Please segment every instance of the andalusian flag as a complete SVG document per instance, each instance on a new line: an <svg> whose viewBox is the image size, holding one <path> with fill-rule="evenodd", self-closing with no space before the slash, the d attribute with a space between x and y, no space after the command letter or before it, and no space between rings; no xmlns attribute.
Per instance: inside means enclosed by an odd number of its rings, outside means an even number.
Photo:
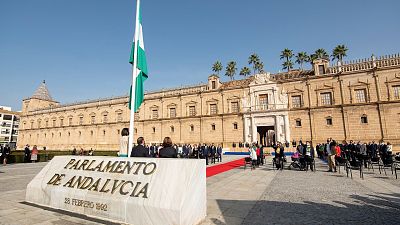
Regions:
<svg viewBox="0 0 400 225"><path fill-rule="evenodd" d="M138 14L136 18L135 36L132 45L131 51L130 58L129 62L134 66L136 66L136 73L133 78L135 81L135 87L134 92L135 90L134 97L135 95L134 104L134 112L136 112L142 103L144 98L144 90L143 85L144 81L148 78L148 74L146 58L144 44L143 36L142 21L140 5L140 0L138 0L137 11ZM131 109L132 95L132 85L130 91L129 109Z"/></svg>

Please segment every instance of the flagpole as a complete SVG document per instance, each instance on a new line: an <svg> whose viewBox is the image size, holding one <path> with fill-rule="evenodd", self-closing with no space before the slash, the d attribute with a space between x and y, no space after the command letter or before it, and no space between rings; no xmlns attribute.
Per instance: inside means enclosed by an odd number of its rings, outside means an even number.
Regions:
<svg viewBox="0 0 400 225"><path fill-rule="evenodd" d="M139 29L139 16L140 4L140 0L137 0L136 19L135 24L134 45L134 54L132 68L132 79L131 100L130 105L131 103L130 118L129 134L128 145L128 157L133 147L134 133L134 128L135 108L135 102L136 104L135 97L136 82L137 72L137 55L138 49Z"/></svg>

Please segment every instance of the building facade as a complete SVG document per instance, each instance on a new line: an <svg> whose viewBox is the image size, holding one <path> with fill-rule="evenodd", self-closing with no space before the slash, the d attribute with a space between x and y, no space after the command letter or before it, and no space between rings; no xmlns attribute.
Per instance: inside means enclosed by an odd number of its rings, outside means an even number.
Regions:
<svg viewBox="0 0 400 225"><path fill-rule="evenodd" d="M9 145L12 149L16 148L17 140L19 132L20 113L12 111L11 107L0 106L0 145Z"/></svg>
<svg viewBox="0 0 400 225"><path fill-rule="evenodd" d="M321 59L314 61L312 70L294 70L285 73L271 74L259 74L240 80L221 82L216 74L209 76L207 84L146 93L144 102L135 116L135 137L143 136L148 143L161 143L164 136L170 136L176 144L192 143L206 143L223 144L224 147L234 149L246 143L257 142L267 146L276 141L285 142L308 140L314 143L324 142L328 137L341 141L350 140L367 142L382 140L394 144L394 149L399 151L400 137L398 132L400 125L400 55L391 55L377 58L373 57L366 59L347 62L337 66L330 66L329 61ZM128 96L96 100L66 105L62 105L52 99L44 82L31 98L23 100L20 135L17 148L21 148L26 144L34 144L48 149L61 150L76 148L103 150L118 150L120 131L129 125Z"/></svg>

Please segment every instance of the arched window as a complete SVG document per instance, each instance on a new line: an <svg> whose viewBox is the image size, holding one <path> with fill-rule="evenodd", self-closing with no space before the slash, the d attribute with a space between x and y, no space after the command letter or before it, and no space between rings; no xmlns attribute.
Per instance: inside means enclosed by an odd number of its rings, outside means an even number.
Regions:
<svg viewBox="0 0 400 225"><path fill-rule="evenodd" d="M91 130L91 136L95 135L94 134L93 130L92 132Z"/></svg>
<svg viewBox="0 0 400 225"><path fill-rule="evenodd" d="M194 130L194 125L190 125L190 131L193 132Z"/></svg>
<svg viewBox="0 0 400 225"><path fill-rule="evenodd" d="M235 123L233 123L233 129L236 130L238 129L238 125L235 121Z"/></svg>
<svg viewBox="0 0 400 225"><path fill-rule="evenodd" d="M173 134L174 130L174 126L171 126L170 128L170 132L172 132Z"/></svg>
<svg viewBox="0 0 400 225"><path fill-rule="evenodd" d="M152 128L153 133L155 133L156 129L157 128L153 127Z"/></svg>

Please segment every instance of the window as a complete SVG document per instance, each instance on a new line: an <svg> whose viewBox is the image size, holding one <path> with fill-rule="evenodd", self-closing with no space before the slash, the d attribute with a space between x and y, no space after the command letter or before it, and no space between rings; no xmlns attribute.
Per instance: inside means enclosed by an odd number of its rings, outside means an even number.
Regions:
<svg viewBox="0 0 400 225"><path fill-rule="evenodd" d="M31 125L31 129L35 128L34 127L34 122L32 120Z"/></svg>
<svg viewBox="0 0 400 225"><path fill-rule="evenodd" d="M63 119L60 119L60 125L62 128L63 124Z"/></svg>
<svg viewBox="0 0 400 225"><path fill-rule="evenodd" d="M82 131L79 131L79 135L80 137L82 133L80 132Z"/></svg>
<svg viewBox="0 0 400 225"><path fill-rule="evenodd" d="M6 113L3 117L3 120L12 120L12 115L6 115Z"/></svg>
<svg viewBox="0 0 400 225"><path fill-rule="evenodd" d="M237 102L231 102L231 112L235 113L239 112L239 103Z"/></svg>
<svg viewBox="0 0 400 225"><path fill-rule="evenodd" d="M259 96L259 101L260 109L262 110L266 110L268 107L268 95L266 94L262 94L260 95Z"/></svg>
<svg viewBox="0 0 400 225"><path fill-rule="evenodd" d="M175 118L176 116L176 108L170 108L169 110L170 114L170 118Z"/></svg>
<svg viewBox="0 0 400 225"><path fill-rule="evenodd" d="M170 132L172 132L173 134L174 130L174 126L171 126L170 128Z"/></svg>
<svg viewBox="0 0 400 225"><path fill-rule="evenodd" d="M332 125L333 124L332 117L327 117L326 120L326 124L328 125Z"/></svg>
<svg viewBox="0 0 400 225"><path fill-rule="evenodd" d="M325 92L320 94L321 98L321 105L332 105L332 93L330 92Z"/></svg>
<svg viewBox="0 0 400 225"><path fill-rule="evenodd" d="M95 135L94 134L93 130L92 132L91 130L91 136Z"/></svg>
<svg viewBox="0 0 400 225"><path fill-rule="evenodd" d="M233 129L236 130L238 129L238 124L237 123L233 123Z"/></svg>
<svg viewBox="0 0 400 225"><path fill-rule="evenodd" d="M68 136L70 136L70 132L68 132Z"/></svg>
<svg viewBox="0 0 400 225"><path fill-rule="evenodd" d="M121 113L117 113L117 122L122 122L122 113L120 112Z"/></svg>
<svg viewBox="0 0 400 225"><path fill-rule="evenodd" d="M106 134L106 131L104 129L103 131L103 136L107 135Z"/></svg>
<svg viewBox="0 0 400 225"><path fill-rule="evenodd" d="M395 99L400 99L400 85L395 85L397 86L393 86L394 98Z"/></svg>
<svg viewBox="0 0 400 225"><path fill-rule="evenodd" d="M210 115L213 115L217 114L217 105L215 104L210 104Z"/></svg>
<svg viewBox="0 0 400 225"><path fill-rule="evenodd" d="M367 114L366 116L365 114L361 116L361 123L363 124L367 124L368 122Z"/></svg>
<svg viewBox="0 0 400 225"><path fill-rule="evenodd" d="M301 95L294 95L296 96L292 96L292 107L295 108L300 108L301 106Z"/></svg>
<svg viewBox="0 0 400 225"><path fill-rule="evenodd" d="M154 133L156 132L156 128L154 127L152 127L153 134Z"/></svg>
<svg viewBox="0 0 400 225"><path fill-rule="evenodd" d="M364 89L356 89L355 92L355 98L357 103L365 103L366 101L366 90Z"/></svg>
<svg viewBox="0 0 400 225"><path fill-rule="evenodd" d="M95 116L93 114L91 117L91 124L94 124L95 122Z"/></svg>
<svg viewBox="0 0 400 225"><path fill-rule="evenodd" d="M137 128L134 128L134 132L136 135L137 131Z"/></svg>
<svg viewBox="0 0 400 225"><path fill-rule="evenodd" d="M319 73L320 75L325 74L325 66L323 65L319 65L318 67Z"/></svg>
<svg viewBox="0 0 400 225"><path fill-rule="evenodd" d="M41 121L39 119L38 124L38 128L41 128Z"/></svg>
<svg viewBox="0 0 400 225"><path fill-rule="evenodd" d="M215 124L214 123L213 125L212 123L211 128L214 132L216 128Z"/></svg>
<svg viewBox="0 0 400 225"><path fill-rule="evenodd" d="M117 134L120 135L120 131L121 130L117 129Z"/></svg>
<svg viewBox="0 0 400 225"><path fill-rule="evenodd" d="M70 126L74 125L72 123L72 117L71 116L68 120L70 121L68 121L69 125Z"/></svg>
<svg viewBox="0 0 400 225"><path fill-rule="evenodd" d="M190 131L193 132L194 130L194 125L190 125Z"/></svg>
<svg viewBox="0 0 400 225"><path fill-rule="evenodd" d="M196 110L195 106L189 106L189 116L196 116Z"/></svg>
<svg viewBox="0 0 400 225"><path fill-rule="evenodd" d="M212 89L216 89L216 81L212 81Z"/></svg>
<svg viewBox="0 0 400 225"><path fill-rule="evenodd" d="M104 114L106 115L103 115L103 123L107 123L108 121L108 115Z"/></svg>
<svg viewBox="0 0 400 225"><path fill-rule="evenodd" d="M83 116L82 116L80 117L79 118L79 125L83 125Z"/></svg>
<svg viewBox="0 0 400 225"><path fill-rule="evenodd" d="M152 119L157 119L158 117L158 111L159 110L155 109L153 110L152 111Z"/></svg>
<svg viewBox="0 0 400 225"><path fill-rule="evenodd" d="M56 127L56 120L54 119L53 118L53 122L52 126L55 127Z"/></svg>
<svg viewBox="0 0 400 225"><path fill-rule="evenodd" d="M46 119L45 123L46 129L49 125L49 121L47 120Z"/></svg>
<svg viewBox="0 0 400 225"><path fill-rule="evenodd" d="M302 126L301 119L296 119L296 122L295 120L296 127L301 127Z"/></svg>

